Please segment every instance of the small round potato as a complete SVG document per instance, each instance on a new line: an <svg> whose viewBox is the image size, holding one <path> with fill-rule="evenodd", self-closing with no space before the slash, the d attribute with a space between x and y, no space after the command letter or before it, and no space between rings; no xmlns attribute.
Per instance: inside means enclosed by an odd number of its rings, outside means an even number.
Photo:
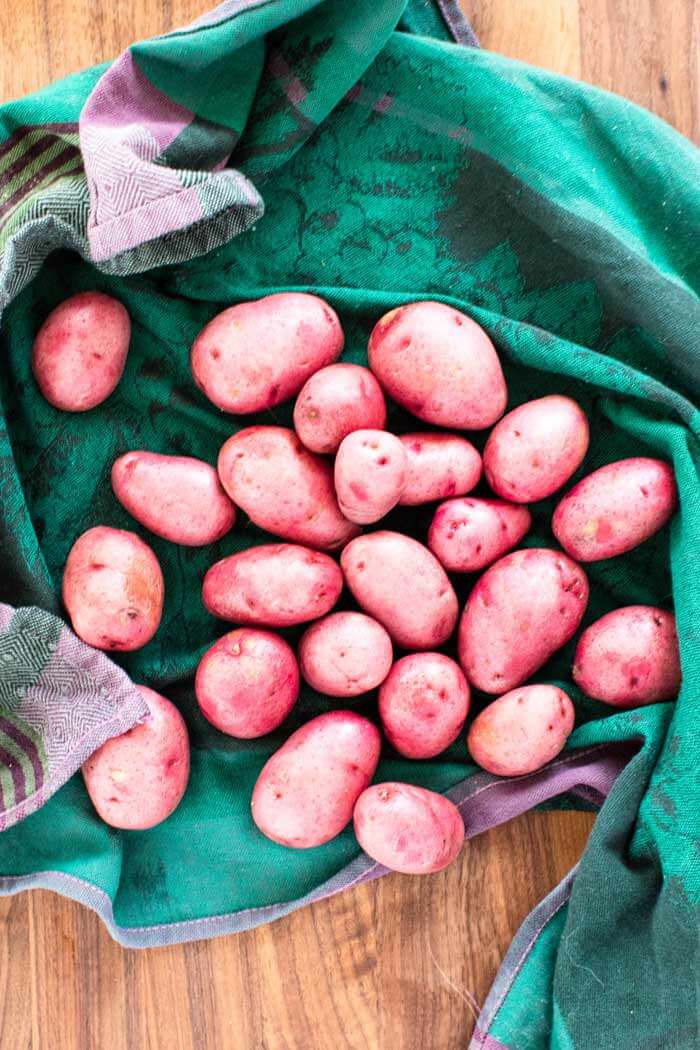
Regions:
<svg viewBox="0 0 700 1050"><path fill-rule="evenodd" d="M532 516L526 507L495 500L478 499L469 497L447 501L437 508L429 529L428 546L449 572L476 572L488 566L517 545L529 530Z"/></svg>
<svg viewBox="0 0 700 1050"><path fill-rule="evenodd" d="M146 720L126 732L105 742L83 765L82 772L89 796L100 818L111 827L128 830L146 830L158 825L173 813L184 795L189 778L190 758L188 735L184 721L174 704L150 688L136 686L150 711Z"/></svg>
<svg viewBox="0 0 700 1050"><path fill-rule="evenodd" d="M521 776L538 770L560 753L574 727L574 709L571 700L563 690L547 684L536 684L512 690L491 703L478 715L472 724L468 736L468 749L474 761L490 773L501 776Z"/></svg>
<svg viewBox="0 0 700 1050"><path fill-rule="evenodd" d="M377 621L362 613L349 611L334 613L315 623L306 630L299 643L299 659L302 676L311 687L332 697L355 697L376 688L386 677L391 667L393 656L391 639L385 629Z"/></svg>
<svg viewBox="0 0 700 1050"><path fill-rule="evenodd" d="M402 442L395 435L379 430L357 430L345 437L339 447L335 461L334 478L336 493L341 511L347 519L360 524L369 524L380 520L398 503L405 483L407 470L407 456Z"/></svg>
<svg viewBox="0 0 700 1050"><path fill-rule="evenodd" d="M412 433L402 435L400 439L407 453L407 476L399 504L413 506L464 494L474 488L480 479L482 466L480 454L469 441L459 435L436 433Z"/></svg>
<svg viewBox="0 0 700 1050"><path fill-rule="evenodd" d="M296 848L309 848L321 845L338 835L351 820L356 800L371 781L379 761L381 742L379 730L371 721L351 711L335 710L318 716L299 728L264 765L254 788L251 805L253 820L261 832L277 843Z"/></svg>
<svg viewBox="0 0 700 1050"><path fill-rule="evenodd" d="M675 619L672 613L650 606L636 605L613 610L592 624L583 632L577 646L573 669L574 682L590 697L621 708L628 708L673 699L679 692L681 680L681 665Z"/></svg>
<svg viewBox="0 0 700 1050"><path fill-rule="evenodd" d="M88 530L77 539L68 556L63 576L62 595L75 633L88 644L98 649L128 651L141 648L153 637L160 623L164 598L163 576L157 559L151 548L132 532L98 525Z"/></svg>
<svg viewBox="0 0 700 1050"><path fill-rule="evenodd" d="M308 379L298 396L294 410L294 427L302 443L310 450L317 453L334 454L345 437L355 429L383 429L386 423L387 412L384 394L377 380L367 368L351 363L337 363L321 369Z"/></svg>
<svg viewBox="0 0 700 1050"><path fill-rule="evenodd" d="M48 316L40 328L33 345L31 367L44 398L54 407L65 411L82 412L94 408L111 395L122 377L129 348L131 326L128 312L121 302L102 292L90 291L76 294L58 305Z"/></svg>
<svg viewBox="0 0 700 1050"><path fill-rule="evenodd" d="M404 783L388 782L370 786L360 796L354 809L354 830L360 846L373 859L390 870L415 875L437 872L447 867L458 855L463 845L465 834L464 823L457 807L448 799L432 791Z"/></svg>
<svg viewBox="0 0 700 1050"><path fill-rule="evenodd" d="M385 735L395 750L407 758L422 759L435 757L452 744L461 733L469 710L470 692L468 684L459 666L451 659L439 652L409 654L395 663L379 691L379 712Z"/></svg>

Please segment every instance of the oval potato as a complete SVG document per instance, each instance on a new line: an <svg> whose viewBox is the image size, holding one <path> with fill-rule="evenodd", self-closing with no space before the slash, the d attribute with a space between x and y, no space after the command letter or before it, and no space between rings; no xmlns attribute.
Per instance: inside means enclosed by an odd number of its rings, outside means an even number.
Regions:
<svg viewBox="0 0 700 1050"><path fill-rule="evenodd" d="M339 447L335 461L334 474L335 489L341 511L346 518L359 524L374 523L386 515L399 501L406 479L407 456L403 444L395 435L379 430L357 430L345 437Z"/></svg>
<svg viewBox="0 0 700 1050"><path fill-rule="evenodd" d="M412 506L465 494L475 487L481 476L481 457L471 442L457 435L437 433L410 433L402 435L400 439L406 451L407 459L407 478L399 501L400 505Z"/></svg>
<svg viewBox="0 0 700 1050"><path fill-rule="evenodd" d="M470 692L468 684L458 664L442 653L427 652L407 655L395 663L379 691L379 712L384 733L394 749L407 758L416 759L433 758L455 742L462 731L470 706Z"/></svg>
<svg viewBox="0 0 700 1050"><path fill-rule="evenodd" d="M551 685L535 684L510 691L485 707L471 725L468 737L469 752L476 763L490 773L501 776L519 776L534 772L556 757L563 748L574 727L574 707L565 691Z"/></svg>
<svg viewBox="0 0 700 1050"><path fill-rule="evenodd" d="M300 392L294 408L294 427L302 443L313 452L331 454L337 451L343 439L351 432L361 429L384 429L387 416L386 402L380 384L369 369L350 363L336 363L321 369L309 378Z"/></svg>
<svg viewBox="0 0 700 1050"><path fill-rule="evenodd" d="M306 630L299 643L299 658L302 676L312 688L333 697L354 697L376 688L386 677L391 667L393 652L391 640L385 629L377 621L362 613L349 611L334 613L318 621Z"/></svg>
<svg viewBox="0 0 700 1050"><path fill-rule="evenodd" d="M531 527L531 514L526 507L495 500L471 498L448 500L437 508L429 528L428 541L429 548L447 570L453 572L472 572L479 571L492 563L518 544Z"/></svg>

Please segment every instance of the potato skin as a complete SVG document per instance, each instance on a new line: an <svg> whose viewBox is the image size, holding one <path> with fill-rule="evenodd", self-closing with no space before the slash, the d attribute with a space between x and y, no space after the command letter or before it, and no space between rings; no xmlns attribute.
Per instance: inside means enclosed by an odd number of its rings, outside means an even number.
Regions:
<svg viewBox="0 0 700 1050"><path fill-rule="evenodd" d="M377 621L362 613L349 611L331 614L311 625L301 638L298 652L302 676L312 688L333 697L354 697L374 689L383 682L390 670L393 657L392 643L388 633Z"/></svg>
<svg viewBox="0 0 700 1050"><path fill-rule="evenodd" d="M69 553L63 575L62 596L75 633L89 645L102 650L131 651L142 647L153 637L160 623L164 597L164 583L159 563L151 548L132 532L98 525L88 530L77 539Z"/></svg>
<svg viewBox="0 0 700 1050"><path fill-rule="evenodd" d="M174 704L147 686L136 686L149 709L149 717L125 733L106 741L83 765L82 772L89 796L100 818L111 827L132 830L144 830L156 826L173 813L184 795L188 783L190 767L190 753L188 735L184 721Z"/></svg>
<svg viewBox="0 0 700 1050"><path fill-rule="evenodd" d="M574 727L574 709L571 700L563 690L547 684L536 684L515 689L498 698L483 709L471 725L468 737L468 749L475 762L487 771L500 776L520 776L536 771L559 754Z"/></svg>
<svg viewBox="0 0 700 1050"><path fill-rule="evenodd" d="M407 458L403 444L395 435L379 430L356 430L343 439L337 453L334 470L334 483L340 509L346 518L359 524L374 523L386 515L399 501L406 480Z"/></svg>
<svg viewBox="0 0 700 1050"><path fill-rule="evenodd" d="M369 364L384 389L393 399L420 419L434 425L458 429L483 429L490 426L502 415L507 403L507 390L501 366L493 344L484 330L468 316L439 302L425 301L407 305L391 311L381 318L371 333L368 350Z"/></svg>
<svg viewBox="0 0 700 1050"><path fill-rule="evenodd" d="M552 529L561 546L578 561L589 562L617 556L634 548L660 529L668 522L676 507L677 495L674 473L670 465L660 460L643 457L633 457L605 465L584 478L560 500L553 517Z"/></svg>
<svg viewBox="0 0 700 1050"><path fill-rule="evenodd" d="M136 520L158 536L184 546L199 546L215 542L231 529L235 521L235 508L223 489L215 469L205 462L191 457L163 455L145 451L131 451L118 458L113 465L111 473L112 488L118 500Z"/></svg>
<svg viewBox="0 0 700 1050"><path fill-rule="evenodd" d="M482 468L481 457L472 443L459 435L436 433L410 433L401 435L400 439L406 451L407 459L407 478L398 504L412 506L465 494L475 487L480 478Z"/></svg>
<svg viewBox="0 0 700 1050"><path fill-rule="evenodd" d="M356 429L384 429L387 416L386 402L380 384L369 369L350 363L335 363L319 370L307 380L299 394L294 409L294 427L302 443L310 450L317 453L332 454L337 451L343 439Z"/></svg>
<svg viewBox="0 0 700 1050"><path fill-rule="evenodd" d="M244 510L255 525L284 539L321 549L334 549L341 546L359 531L357 526L342 515L335 496L332 467L323 459L305 449L294 432L287 428L272 426L253 426L240 430L223 445L218 458L218 471L223 487L235 504Z"/></svg>
<svg viewBox="0 0 700 1050"><path fill-rule="evenodd" d="M565 484L582 463L589 446L589 428L587 419L577 402L567 396L551 395L522 404L514 409L498 422L490 434L484 449L484 472L489 485L498 497L517 503L535 502L551 495Z"/></svg>
<svg viewBox="0 0 700 1050"><path fill-rule="evenodd" d="M59 304L48 316L37 333L32 350L31 367L42 394L51 405L64 411L79 412L90 410L106 400L118 385L125 367L129 346L131 328L129 314L121 302L106 294L94 290L76 294Z"/></svg>
<svg viewBox="0 0 700 1050"><path fill-rule="evenodd" d="M358 797L371 781L379 760L382 741L377 727L367 719L351 711L335 710L312 719L291 735L278 751L273 754L262 769L253 792L251 805L253 820L261 832L277 843L296 848L310 848L323 844L338 835L352 819L353 808Z"/></svg>
<svg viewBox="0 0 700 1050"><path fill-rule="evenodd" d="M337 563L327 555L298 545L281 543L257 546L226 557L215 563L205 575L202 588L203 604L212 615L243 625L277 627L289 627L316 619L328 613L337 602L343 587L342 573Z"/></svg>
<svg viewBox="0 0 700 1050"><path fill-rule="evenodd" d="M391 870L407 874L426 874L439 871L447 867L459 854L465 838L464 824L458 809L449 799L429 790L398 782L388 782L370 786L360 796L354 809L354 830L360 846L371 858Z"/></svg>
<svg viewBox="0 0 700 1050"><path fill-rule="evenodd" d="M669 612L650 606L637 605L616 609L597 620L583 632L577 646L573 669L574 682L590 697L621 708L628 708L673 699L679 692L681 681L680 655L674 615Z"/></svg>
<svg viewBox="0 0 700 1050"><path fill-rule="evenodd" d="M191 353L191 367L196 384L215 405L224 411L236 414L250 413L273 407L295 396L313 373L337 359L342 351L344 339L339 319L328 303L316 296L306 293L289 292L269 295L258 300L240 303L221 312L204 327L195 340Z"/></svg>
<svg viewBox="0 0 700 1050"><path fill-rule="evenodd" d="M413 759L431 758L441 753L457 739L463 728L470 706L470 690L465 677L457 663L441 653L426 652L407 655L395 663L379 691L379 712L384 733L394 749L404 756Z"/></svg>
<svg viewBox="0 0 700 1050"><path fill-rule="evenodd" d="M359 605L385 627L394 641L403 648L425 650L442 645L451 635L457 621L458 603L454 590L441 565L425 546L408 536L387 530L382 530L353 539L343 550L340 561L346 582Z"/></svg>
<svg viewBox="0 0 700 1050"><path fill-rule="evenodd" d="M429 548L447 570L453 572L474 572L483 569L501 557L518 544L531 527L531 514L526 507L497 500L470 498L447 500L436 509L429 529L428 540Z"/></svg>
<svg viewBox="0 0 700 1050"><path fill-rule="evenodd" d="M526 680L572 637L579 625L588 601L588 582L583 569L559 551L534 548L512 552L494 563L477 581L466 603L459 627L458 646L460 662L469 682L486 693L499 694L514 688Z"/></svg>
<svg viewBox="0 0 700 1050"><path fill-rule="evenodd" d="M298 697L300 684L299 671L294 652L285 640L273 632L253 628L243 627L228 633L211 646L200 660L195 677L195 694L202 713L216 728L231 736L242 739L256 738L271 732L279 726L289 714Z"/></svg>

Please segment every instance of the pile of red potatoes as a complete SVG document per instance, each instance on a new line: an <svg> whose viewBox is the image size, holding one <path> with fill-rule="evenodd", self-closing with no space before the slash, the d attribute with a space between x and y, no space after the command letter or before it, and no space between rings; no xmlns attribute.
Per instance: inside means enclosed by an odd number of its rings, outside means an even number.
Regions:
<svg viewBox="0 0 700 1050"><path fill-rule="evenodd" d="M368 342L369 368L338 362L345 340L335 311L315 294L283 293L227 308L205 326L192 346L191 367L197 387L224 413L255 413L295 397L294 428L254 425L235 432L221 448L216 468L197 459L133 449L115 461L111 477L115 496L141 525L175 544L208 545L234 528L237 510L281 540L235 553L211 566L202 583L202 601L211 614L236 625L205 653L196 671L195 692L204 716L223 733L239 738L257 738L280 727L297 701L301 680L338 701L378 689L378 724L338 706L303 725L267 761L252 792L252 816L263 835L290 848L316 847L339 834L351 820L365 852L387 867L410 874L437 871L453 861L464 840L463 822L454 804L436 793L403 783L373 783L384 735L395 751L413 760L432 758L454 744L465 730L472 686L496 698L471 722L466 743L474 762L493 774L515 778L535 771L559 754L574 726L574 707L565 690L532 680L538 670L579 628L589 597L584 563L622 555L664 526L676 507L676 486L669 464L642 456L609 464L587 475L560 499L551 527L561 549L517 548L532 525L528 505L560 490L582 464L590 442L587 416L569 396L545 396L505 413L508 395L500 360L486 332L464 313L438 302L414 302L380 318ZM98 525L77 538L65 566L62 596L76 634L96 649L127 651L146 645L159 627L165 592L162 571L150 546L131 532ZM117 828L145 829L169 817L185 793L190 752L185 724L171 701L141 685L150 716L142 724L103 745L83 767L87 789L100 817ZM33 347L33 372L46 399L60 410L85 411L101 403L116 387L124 368L130 339L130 320L123 305L103 293L85 292L66 300L46 318ZM617 608L587 628L579 640L571 676L585 694L619 708L673 699L681 683L674 615L650 606ZM436 503L426 542L376 526L393 507ZM386 430L387 396L433 429L395 435ZM479 573L462 612L448 573ZM277 630L308 623L296 652ZM491 428L482 456L462 432ZM332 611L346 586L362 611ZM439 651L456 633L459 664ZM470 497L483 473L493 497ZM395 661L394 646L409 652Z"/></svg>

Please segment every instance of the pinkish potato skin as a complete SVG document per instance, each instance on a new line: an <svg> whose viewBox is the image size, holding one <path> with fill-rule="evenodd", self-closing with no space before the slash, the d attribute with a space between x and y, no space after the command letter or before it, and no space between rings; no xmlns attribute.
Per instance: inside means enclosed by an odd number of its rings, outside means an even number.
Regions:
<svg viewBox="0 0 700 1050"><path fill-rule="evenodd" d="M583 478L558 504L551 523L554 535L565 550L578 561L589 562L609 558L630 551L660 529L668 522L676 506L677 494L673 470L666 462L650 458L634 457L606 465Z"/></svg>
<svg viewBox="0 0 700 1050"><path fill-rule="evenodd" d="M400 436L407 455L407 478L399 501L400 505L416 505L465 494L475 487L481 475L481 458L478 452L468 440L457 435L436 433L411 433Z"/></svg>
<svg viewBox="0 0 700 1050"><path fill-rule="evenodd" d="M652 606L636 605L613 610L589 626L579 639L573 667L573 679L586 695L617 707L628 708L673 699L679 692L681 680L680 656L674 615Z"/></svg>
<svg viewBox="0 0 700 1050"><path fill-rule="evenodd" d="M379 712L385 735L397 752L411 759L426 759L438 755L453 743L461 733L469 710L470 692L468 684L459 666L445 655L435 652L411 654L397 661L379 690Z"/></svg>
<svg viewBox="0 0 700 1050"><path fill-rule="evenodd" d="M328 613L338 600L343 586L342 572L336 562L327 555L298 545L280 543L258 546L229 556L215 563L205 575L202 590L203 603L211 614L239 624L275 627L289 627L318 618Z"/></svg>
<svg viewBox="0 0 700 1050"><path fill-rule="evenodd" d="M129 830L144 830L156 826L173 813L184 795L189 778L190 758L188 735L184 721L178 710L169 700L147 687L137 686L149 710L148 718L125 733L106 741L83 765L82 770L88 794L100 818L111 827Z"/></svg>
<svg viewBox="0 0 700 1050"><path fill-rule="evenodd" d="M357 430L345 437L339 447L335 461L334 478L336 492L340 508L345 517L358 524L374 523L386 515L398 502L406 480L407 457L403 444L395 435L379 430Z"/></svg>
<svg viewBox="0 0 700 1050"><path fill-rule="evenodd" d="M487 693L500 694L521 684L549 659L552 654L568 642L578 628L588 601L588 583L584 571L564 554L548 549L529 549L516 551L500 559L478 579L467 601L459 627L458 644L460 662L469 682Z"/></svg>
<svg viewBox="0 0 700 1050"><path fill-rule="evenodd" d="M416 875L437 872L447 867L459 854L465 838L464 824L457 807L448 799L432 791L404 783L388 782L369 787L360 796L354 809L354 830L360 846L374 860L393 871Z"/></svg>
<svg viewBox="0 0 700 1050"><path fill-rule="evenodd" d="M293 848L310 848L323 844L338 835L351 820L355 801L371 781L379 760L382 740L377 727L365 718L348 710L336 710L318 716L299 728L265 764L255 785L251 804L253 820L261 832L274 841Z"/></svg>
<svg viewBox="0 0 700 1050"><path fill-rule="evenodd" d="M347 545L341 554L341 566L346 581L358 604L385 627L394 641L404 648L426 650L442 645L453 633L458 613L458 602L450 582L442 567L426 547L407 535L385 530L358 537Z"/></svg>
<svg viewBox="0 0 700 1050"><path fill-rule="evenodd" d="M164 455L143 451L131 451L118 458L113 465L111 473L112 487L117 498L133 517L152 532L172 542L187 546L200 546L217 541L231 529L235 521L235 509L222 487L215 469L203 461L189 457Z"/></svg>
<svg viewBox="0 0 700 1050"><path fill-rule="evenodd" d="M101 403L116 389L124 370L130 341L130 319L127 310L117 299L100 292L90 291L76 294L58 305L44 321L34 341L31 366L36 380L43 395L50 404L59 409L74 412L88 411Z"/></svg>
<svg viewBox="0 0 700 1050"><path fill-rule="evenodd" d="M255 301L240 303L221 312L202 329L192 347L191 366L196 384L209 399L222 410L237 414L250 413L273 407L295 396L312 374L337 359L343 349L344 337L337 315L325 301L312 294L291 292L273 294Z"/></svg>
<svg viewBox="0 0 700 1050"><path fill-rule="evenodd" d="M271 732L281 724L290 712L298 698L300 682L298 665L293 651L286 641L278 635L265 630L244 627L228 633L211 646L200 660L195 677L195 692L202 714L217 728L228 735L242 739L256 738Z"/></svg>
<svg viewBox="0 0 700 1050"><path fill-rule="evenodd" d="M386 677L391 667L393 652L391 640L385 629L374 619L359 612L338 612L321 619L306 630L299 643L299 658L302 676L312 688L333 697L353 697L376 688Z"/></svg>
<svg viewBox="0 0 700 1050"><path fill-rule="evenodd" d="M92 647L107 650L131 651L142 647L154 636L161 619L164 596L163 576L157 559L151 548L132 532L98 525L84 532L74 544L68 556L63 576L62 595L75 633Z"/></svg>
<svg viewBox="0 0 700 1050"><path fill-rule="evenodd" d="M382 317L371 333L368 350L370 367L387 393L397 402L419 418L433 425L459 429L483 429L490 426L502 415L507 403L507 389L499 360L491 340L481 327L463 313L441 303L426 301L400 307Z"/></svg>
<svg viewBox="0 0 700 1050"><path fill-rule="evenodd" d="M383 392L375 377L367 368L351 363L337 363L323 368L309 378L300 392L294 408L294 427L302 443L310 450L317 453L334 454L347 434L359 429L383 429L386 423L387 411Z"/></svg>
<svg viewBox="0 0 700 1050"><path fill-rule="evenodd" d="M429 548L447 570L453 572L473 572L481 570L495 561L517 545L529 530L532 518L526 507L495 500L471 498L448 500L437 508L429 529L428 540Z"/></svg>
<svg viewBox="0 0 700 1050"><path fill-rule="evenodd" d="M484 450L484 469L487 481L494 492L503 499L518 503L534 502L550 496L565 484L582 463L589 445L589 429L586 417L578 403L568 397L551 395L519 405L497 423L489 437Z"/></svg>
<svg viewBox="0 0 700 1050"><path fill-rule="evenodd" d="M241 430L224 444L218 457L218 473L224 488L234 503L245 511L253 523L267 531L294 542L322 549L333 549L341 546L360 530L343 516L338 505L334 488L332 467L324 459L306 450L292 430L275 426L252 426Z"/></svg>
<svg viewBox="0 0 700 1050"><path fill-rule="evenodd" d="M472 724L468 736L468 749L475 762L490 773L501 776L519 776L534 772L553 759L563 748L574 727L574 707L565 691L553 686L536 684L512 690L491 703L479 714Z"/></svg>

